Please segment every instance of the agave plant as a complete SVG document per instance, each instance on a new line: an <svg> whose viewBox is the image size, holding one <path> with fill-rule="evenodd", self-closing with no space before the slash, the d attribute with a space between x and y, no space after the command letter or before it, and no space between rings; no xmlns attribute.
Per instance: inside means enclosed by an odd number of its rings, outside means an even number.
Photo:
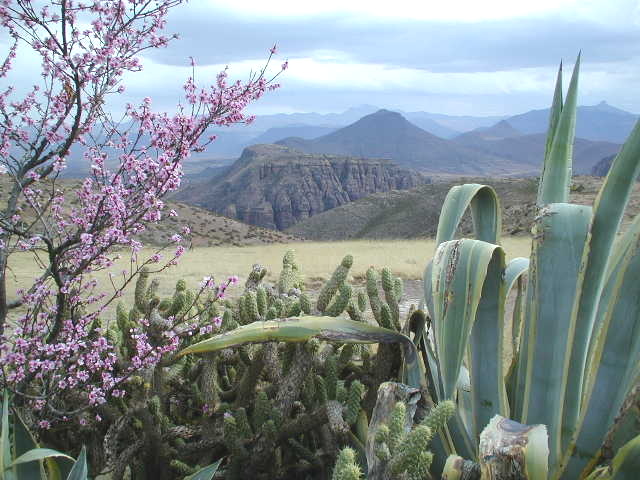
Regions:
<svg viewBox="0 0 640 480"><path fill-rule="evenodd" d="M522 478L548 479L608 478L625 478L640 453L632 410L622 408L636 392L640 374L640 215L622 235L618 234L632 187L640 171L640 124L636 125L611 167L593 207L569 204L579 65L578 56L565 102L562 93L562 65L559 70L551 112L542 176L540 180L530 259L517 258L505 263L505 252L500 245L501 224L499 200L491 186L469 184L451 188L443 206L437 233L437 251L424 276L425 306L432 320L432 343L424 335L420 345L434 400L456 399L458 411L438 440L440 454L456 454L484 462L478 447L482 430L496 414L527 425L543 424L548 432L548 465L545 448L533 448L525 452L527 469ZM458 225L468 208L472 214L475 239L454 239ZM512 290L516 299L513 315L507 319L505 305ZM597 465L611 459L611 450L620 450L611 467L596 470ZM507 341L514 345L510 364L504 360L503 347ZM528 440L545 445L544 434ZM505 325L512 325L511 338L505 338ZM446 467L453 473L452 461ZM437 468L444 467L442 457Z"/></svg>
<svg viewBox="0 0 640 480"><path fill-rule="evenodd" d="M12 480L61 479L61 468L54 459L67 459L67 467L68 474L64 477L68 480L88 480L88 472L85 447L83 447L77 460L61 452L51 449L39 447L35 439L22 420L16 413L10 414L9 392L4 391L2 397L2 407L0 413L1 422L0 431L0 480ZM43 460L47 468L44 468Z"/></svg>

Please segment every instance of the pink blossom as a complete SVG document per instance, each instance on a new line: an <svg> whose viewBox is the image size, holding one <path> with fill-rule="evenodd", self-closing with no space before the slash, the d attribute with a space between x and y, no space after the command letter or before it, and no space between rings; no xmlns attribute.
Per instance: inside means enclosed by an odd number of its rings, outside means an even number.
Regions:
<svg viewBox="0 0 640 480"><path fill-rule="evenodd" d="M182 319L176 317L158 339L143 321L135 332L135 347L130 364L119 365L116 347L95 325L109 304L122 295L124 286L130 284L142 265L153 263L161 270L175 264L186 248L180 244L164 265L159 251L146 260L142 258L143 244L140 239L149 225L160 222L167 213L165 198L180 187L183 174L182 163L195 152L201 152L214 138L206 130L252 121L245 109L276 85L266 75L267 64L246 82L232 81L226 68L204 87L197 84L194 75L184 81L184 99L173 114L154 110L151 98L126 108L126 121L119 125L108 122L102 112L109 99L124 92L123 77L142 68L139 56L146 50L166 46L173 36L163 34L168 11L181 0L160 0L153 2L84 2L65 0L64 14L55 14L44 8L37 19L32 17L30 2L0 0L0 29L9 41L4 60L0 59L0 76L5 86L17 81L12 70L18 47L28 49L39 58L41 66L36 85L19 95L12 86L0 87L0 174L11 173L22 186L18 205L25 205L31 211L44 211L41 220L27 229L19 206L8 212L3 221L12 235L0 230L0 249L21 250L48 249L43 258L53 275L41 278L19 293L24 307L9 336L3 336L0 324L0 388L8 386L19 395L37 396L33 403L41 428L50 428L52 421L70 418L66 397L83 395L84 407L98 407L110 398L126 395L126 377L140 369L153 368L165 356L185 345L187 333L177 326ZM66 166L66 158L72 152L80 152L91 174L73 191L63 192L53 180ZM121 251L130 255L131 267L103 284L98 284L92 274L112 268ZM188 333L208 334L220 324L205 317L189 327ZM178 232L170 238L175 245L183 240ZM223 298L225 285L220 285L215 298ZM184 227L181 235L190 235L190 227ZM13 151L29 153L13 156ZM178 216L171 209L168 217ZM63 312L77 312L72 317Z"/></svg>

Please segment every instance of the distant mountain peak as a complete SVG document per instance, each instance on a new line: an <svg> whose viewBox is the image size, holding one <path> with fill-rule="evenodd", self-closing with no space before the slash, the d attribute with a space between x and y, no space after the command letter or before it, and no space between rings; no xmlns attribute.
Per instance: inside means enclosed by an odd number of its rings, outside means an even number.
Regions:
<svg viewBox="0 0 640 480"><path fill-rule="evenodd" d="M375 112L368 115L364 116L350 126L375 123L376 124L382 124L403 126L410 125L418 130L419 128L410 122L401 114L395 111L384 109L380 109Z"/></svg>
<svg viewBox="0 0 640 480"><path fill-rule="evenodd" d="M404 118L400 113L393 111L385 109L380 109L375 112L367 116L372 117L385 117L383 116L392 117L390 116Z"/></svg>
<svg viewBox="0 0 640 480"><path fill-rule="evenodd" d="M626 111L613 106L604 100L602 100L597 104L591 107L585 107L590 108L601 112L605 112L622 115L632 115Z"/></svg>

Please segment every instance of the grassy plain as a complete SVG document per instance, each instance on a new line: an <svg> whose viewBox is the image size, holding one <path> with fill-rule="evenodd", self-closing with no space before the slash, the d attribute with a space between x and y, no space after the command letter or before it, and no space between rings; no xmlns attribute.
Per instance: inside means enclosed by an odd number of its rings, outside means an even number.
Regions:
<svg viewBox="0 0 640 480"><path fill-rule="evenodd" d="M171 296L176 280L184 278L190 288L196 288L204 276L212 275L219 282L231 275L238 275L242 282L255 263L260 263L268 269L268 281L275 281L280 271L283 254L290 249L294 249L303 274L310 289L316 289L322 280L326 279L345 255L350 253L355 257L351 273L355 281L363 279L366 271L370 266L391 268L394 274L408 280L420 280L425 266L434 253L435 243L432 239L414 240L364 240L337 242L304 242L237 247L230 246L210 247L197 247L187 251L181 259L179 264L153 276L160 281L160 296ZM11 257L8 291L10 298L14 298L16 289L28 287L36 276L40 275L41 271L30 254L20 253ZM526 237L504 237L502 243L509 258L529 255L530 239ZM107 272L97 272L96 278L104 289L111 289ZM111 271L118 272L128 267L129 262L122 259ZM124 302L130 302L133 294L133 288L128 288ZM142 251L142 258L146 258L153 250Z"/></svg>

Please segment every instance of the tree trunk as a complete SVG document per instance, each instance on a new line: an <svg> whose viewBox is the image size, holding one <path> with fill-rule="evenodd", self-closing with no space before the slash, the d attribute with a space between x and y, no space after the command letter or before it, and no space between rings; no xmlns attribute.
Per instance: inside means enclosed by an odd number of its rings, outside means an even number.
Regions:
<svg viewBox="0 0 640 480"><path fill-rule="evenodd" d="M388 464L380 461L375 453L375 437L377 429L380 425L389 423L393 409L397 402L401 401L406 404L405 431L409 431L413 425L413 420L421 394L419 390L400 383L390 382L386 382L381 384L378 390L376 403L374 408L369 426L366 443L366 455L368 467L368 480L385 480L390 478L390 473L388 470Z"/></svg>

